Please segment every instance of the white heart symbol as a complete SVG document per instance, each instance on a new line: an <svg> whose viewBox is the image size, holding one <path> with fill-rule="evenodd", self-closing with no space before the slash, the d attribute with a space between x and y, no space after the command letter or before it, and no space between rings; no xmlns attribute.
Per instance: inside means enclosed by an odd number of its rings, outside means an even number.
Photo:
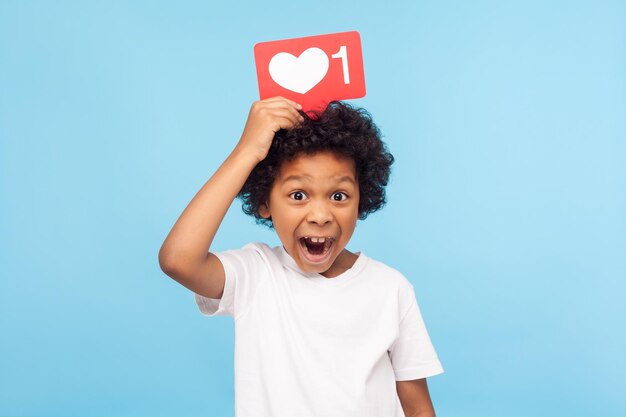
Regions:
<svg viewBox="0 0 626 417"><path fill-rule="evenodd" d="M298 57L288 53L282 52L273 56L269 64L269 72L271 77L278 85L292 91L303 94L310 90L324 78L328 70L329 64L329 60L327 55L323 50L313 47L306 50Z"/></svg>

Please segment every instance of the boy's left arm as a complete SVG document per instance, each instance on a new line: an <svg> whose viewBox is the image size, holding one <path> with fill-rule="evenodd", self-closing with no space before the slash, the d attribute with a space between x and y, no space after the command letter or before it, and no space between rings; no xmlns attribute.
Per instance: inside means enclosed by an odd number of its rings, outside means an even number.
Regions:
<svg viewBox="0 0 626 417"><path fill-rule="evenodd" d="M396 385L397 393L401 403L403 411L406 417L435 417L435 413L429 393L426 378L421 379L404 381L396 381Z"/></svg>

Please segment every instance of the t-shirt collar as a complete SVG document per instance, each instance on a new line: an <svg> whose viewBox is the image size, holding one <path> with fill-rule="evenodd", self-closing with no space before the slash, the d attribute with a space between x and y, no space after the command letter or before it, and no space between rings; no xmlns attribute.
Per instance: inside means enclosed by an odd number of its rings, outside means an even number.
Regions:
<svg viewBox="0 0 626 417"><path fill-rule="evenodd" d="M281 244L278 248L278 253L282 264L286 267L309 279L314 282L318 283L319 285L332 286L340 284L348 280L357 274L364 266L367 260L366 255L361 251L356 253L358 256L352 267L337 276L332 278L328 278L319 273L311 272L305 272L301 270L295 261Z"/></svg>

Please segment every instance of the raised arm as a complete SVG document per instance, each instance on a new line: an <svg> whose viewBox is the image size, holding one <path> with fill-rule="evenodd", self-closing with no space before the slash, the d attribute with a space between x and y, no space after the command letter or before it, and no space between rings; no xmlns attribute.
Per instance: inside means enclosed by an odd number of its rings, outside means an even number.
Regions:
<svg viewBox="0 0 626 417"><path fill-rule="evenodd" d="M298 111L301 107L293 101L278 97L255 102L251 107L242 136L235 148L209 180L202 187L188 205L176 222L162 245L158 256L160 267L167 275L194 292L210 298L221 298L224 286L224 269L218 258L209 252L214 237L228 209L256 164L265 158L272 142L275 132L282 128L287 129L294 127L303 120Z"/></svg>

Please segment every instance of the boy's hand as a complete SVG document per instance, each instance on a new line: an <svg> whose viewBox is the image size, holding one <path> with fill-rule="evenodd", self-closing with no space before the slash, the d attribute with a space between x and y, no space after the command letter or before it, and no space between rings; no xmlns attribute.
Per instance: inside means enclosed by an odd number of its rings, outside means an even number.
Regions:
<svg viewBox="0 0 626 417"><path fill-rule="evenodd" d="M196 293L213 299L222 297L225 284L225 271L218 257L209 252L216 233L227 211L256 164L266 157L275 134L281 128L288 129L295 126L305 119L297 112L302 108L296 103L280 96L253 103L241 138L235 149L194 197L175 224L163 244L159 253L159 262L163 271L168 275Z"/></svg>
<svg viewBox="0 0 626 417"><path fill-rule="evenodd" d="M301 114L298 112L302 107L294 101L281 97L274 97L263 100L254 102L251 107L245 127L241 138L237 146L239 150L255 157L259 163L266 157L276 132L281 129L289 129L295 127L304 120Z"/></svg>

